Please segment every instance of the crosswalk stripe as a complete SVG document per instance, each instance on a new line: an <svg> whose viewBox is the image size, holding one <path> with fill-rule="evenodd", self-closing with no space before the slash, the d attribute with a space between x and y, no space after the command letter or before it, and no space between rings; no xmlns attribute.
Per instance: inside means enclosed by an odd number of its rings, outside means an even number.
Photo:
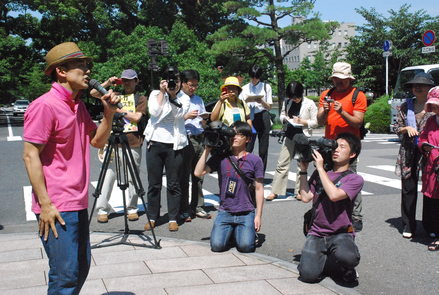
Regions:
<svg viewBox="0 0 439 295"><path fill-rule="evenodd" d="M395 179L362 172L357 173L362 176L365 181L384 186L394 188L400 190L401 188L401 179ZM115 182L109 203L114 209L118 213L123 213L123 207L122 192ZM24 203L25 201L26 220L29 221L36 220L35 214L31 211L32 197L31 193L32 191L32 186L24 186L23 189ZM202 189L206 206L210 205L218 208L219 204L219 196L205 189ZM383 171L387 171L394 172L394 166L390 165L373 165L367 167ZM280 196L272 202L290 200L294 199L294 195L288 192L286 196ZM271 184L266 184L264 187L264 196L267 196L271 191ZM294 182L296 178L296 173L289 171L288 175L288 179ZM138 207L142 212L144 209L140 198L138 199ZM205 176L217 179L218 175L214 173ZM162 181L163 187L166 188L166 176L163 176ZM362 195L374 195L373 193L362 191ZM274 176L275 172L273 171L267 171L266 174ZM92 181L91 184L95 189L97 181ZM423 185L419 184L417 189L420 191ZM128 199L128 189L125 194ZM144 198L146 202L146 194ZM93 194L93 191L89 192Z"/></svg>

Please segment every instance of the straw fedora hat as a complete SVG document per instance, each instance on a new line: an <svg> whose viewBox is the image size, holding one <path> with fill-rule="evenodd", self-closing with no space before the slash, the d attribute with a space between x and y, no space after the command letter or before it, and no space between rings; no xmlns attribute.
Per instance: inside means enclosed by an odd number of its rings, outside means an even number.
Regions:
<svg viewBox="0 0 439 295"><path fill-rule="evenodd" d="M237 86L242 92L242 87L240 85L239 79L236 77L231 76L226 78L224 83L220 88L221 92L222 91L224 87L231 86Z"/></svg>
<svg viewBox="0 0 439 295"><path fill-rule="evenodd" d="M92 58L84 55L80 48L78 47L76 43L72 42L66 42L55 46L48 52L45 58L47 65L44 72L47 76L51 75L53 70L56 66L66 62L67 61L75 59L86 59L90 61L92 60Z"/></svg>

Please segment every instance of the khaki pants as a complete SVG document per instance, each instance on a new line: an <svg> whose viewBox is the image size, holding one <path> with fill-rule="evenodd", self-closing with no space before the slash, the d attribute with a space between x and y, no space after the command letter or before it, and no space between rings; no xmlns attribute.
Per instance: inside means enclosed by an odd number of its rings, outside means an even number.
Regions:
<svg viewBox="0 0 439 295"><path fill-rule="evenodd" d="M294 143L290 138L285 138L285 139L280 151L277 166L275 172L274 178L272 184L272 188L271 192L277 195L285 195L287 187L288 179L288 174L290 167L291 160L294 154ZM295 189L294 193L298 194L300 188L299 177L298 172L296 176ZM299 173L299 166L297 169Z"/></svg>

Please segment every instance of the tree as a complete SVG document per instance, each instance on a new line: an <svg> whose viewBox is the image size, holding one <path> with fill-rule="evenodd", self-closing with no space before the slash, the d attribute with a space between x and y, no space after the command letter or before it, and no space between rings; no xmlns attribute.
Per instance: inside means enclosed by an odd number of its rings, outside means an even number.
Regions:
<svg viewBox="0 0 439 295"><path fill-rule="evenodd" d="M399 72L403 67L420 64L437 63L437 57L433 54L422 54L420 48L424 46L421 41L422 34L427 29L439 29L439 17L431 17L423 10L410 12L411 5L405 4L397 10L388 10L389 17L384 17L378 13L375 9L367 9L362 7L356 10L366 21L365 25L357 27L357 36L353 37L347 49L347 61L350 62L359 84L371 89L375 92L379 94L385 93L385 67L384 58L382 57L384 40L390 40L393 44L392 55L389 59L389 79L391 87L395 85L397 76Z"/></svg>
<svg viewBox="0 0 439 295"><path fill-rule="evenodd" d="M279 21L286 17L301 16L307 17L311 12L315 1L293 0L288 1L284 0L276 1L282 5L275 5L273 0L264 0L262 1L230 1L225 3L225 8L239 19L243 19L255 23L256 25L240 22L225 26L213 34L208 40L214 43L211 48L214 53L219 56L223 55L238 57L238 61L243 65L255 63L270 64L274 66L275 74L277 81L277 91L279 98L279 110L285 95L285 69L283 63L284 58L293 50L303 42L310 42L314 40L323 40L328 39L336 24L332 22L323 22L315 15L301 22L295 23L283 28L279 27ZM292 46L292 50L285 52L281 52L281 39L287 40Z"/></svg>

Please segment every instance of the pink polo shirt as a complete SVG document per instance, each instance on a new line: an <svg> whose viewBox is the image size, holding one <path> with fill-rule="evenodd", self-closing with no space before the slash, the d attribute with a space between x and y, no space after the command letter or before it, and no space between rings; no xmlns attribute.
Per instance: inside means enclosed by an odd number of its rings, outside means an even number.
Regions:
<svg viewBox="0 0 439 295"><path fill-rule="evenodd" d="M50 91L42 95L30 104L24 118L24 140L28 142L46 145L40 155L48 194L53 204L57 207L58 211L76 211L88 208L88 191L90 158L89 154L90 138L89 133L97 128L97 127L90 117L83 102L78 99L72 100L71 92L57 83L53 83ZM41 209L37 198L33 191L32 212L40 213Z"/></svg>

